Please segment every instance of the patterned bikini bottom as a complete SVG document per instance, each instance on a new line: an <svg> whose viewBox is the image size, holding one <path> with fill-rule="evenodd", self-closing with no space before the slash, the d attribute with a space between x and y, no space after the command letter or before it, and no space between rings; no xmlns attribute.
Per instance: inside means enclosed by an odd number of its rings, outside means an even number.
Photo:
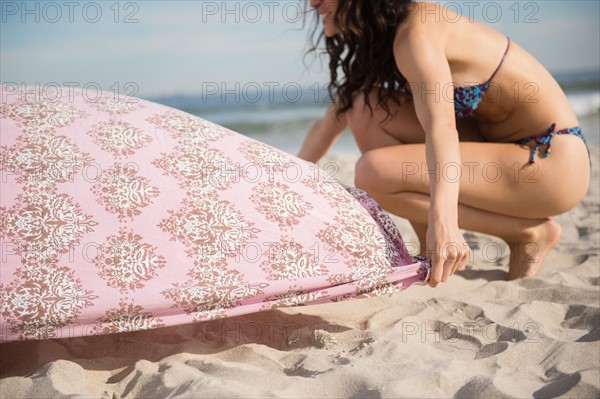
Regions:
<svg viewBox="0 0 600 399"><path fill-rule="evenodd" d="M580 127L575 127L563 129L559 131L554 131L557 124L553 123L547 132L539 135L527 137L514 142L514 143L519 144L523 144L528 142L534 138L536 145L533 151L529 160L529 164L535 163L534 157L537 152L541 144L547 144L547 147L543 155L544 158L549 157L551 150L551 141L554 135L569 134L575 135L579 137L583 140L586 145L586 148L588 152L588 156L590 160L590 167L591 165L591 156L589 150L587 146L587 142L584 136Z"/></svg>

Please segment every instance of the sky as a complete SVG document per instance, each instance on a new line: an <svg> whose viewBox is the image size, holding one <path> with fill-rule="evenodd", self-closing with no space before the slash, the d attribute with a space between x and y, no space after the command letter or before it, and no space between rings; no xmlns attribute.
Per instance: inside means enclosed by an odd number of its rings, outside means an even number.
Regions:
<svg viewBox="0 0 600 399"><path fill-rule="evenodd" d="M325 86L328 78L326 57L321 64L318 59L309 67L303 64L303 54L306 49L311 15L304 20L302 14L308 0L259 1L245 0L214 1L206 0L171 1L0 1L0 79L3 83L89 86L146 98L183 94L198 94L207 89L217 87L226 90L256 86L266 88L291 84ZM552 72L565 72L600 68L600 13L598 0L576 1L444 1L438 2L455 11L484 23L508 36L527 50ZM313 59L310 55L306 59L307 65Z"/></svg>

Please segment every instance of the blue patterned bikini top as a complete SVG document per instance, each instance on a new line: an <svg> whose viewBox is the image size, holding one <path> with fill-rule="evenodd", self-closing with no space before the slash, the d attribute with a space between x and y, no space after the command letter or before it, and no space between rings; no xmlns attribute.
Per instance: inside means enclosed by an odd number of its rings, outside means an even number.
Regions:
<svg viewBox="0 0 600 399"><path fill-rule="evenodd" d="M500 63L490 78L484 83L472 86L460 87L454 87L454 104L456 116L463 117L472 115L482 101L490 85L490 83L502 64L510 46L510 38L507 37L508 41L507 47Z"/></svg>

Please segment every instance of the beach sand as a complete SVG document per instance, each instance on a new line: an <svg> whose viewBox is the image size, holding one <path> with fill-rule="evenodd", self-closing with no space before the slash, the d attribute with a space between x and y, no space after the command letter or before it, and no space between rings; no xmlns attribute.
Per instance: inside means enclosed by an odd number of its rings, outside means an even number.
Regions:
<svg viewBox="0 0 600 399"><path fill-rule="evenodd" d="M436 288L415 286L394 295L329 304L280 309L212 322L174 327L123 335L1 345L1 397L100 397L104 398L163 397L185 398L292 397L396 398L401 397L541 397L600 397L600 214L599 167L600 145L590 145L593 167L592 185L586 199L574 209L555 218L565 230L558 245L547 257L539 276L507 282L508 247L501 239L473 232L465 232L466 240L473 243L473 260L467 268ZM354 157L336 155L326 158L341 165L340 182L352 185ZM416 242L417 238L406 220L394 218L406 242Z"/></svg>

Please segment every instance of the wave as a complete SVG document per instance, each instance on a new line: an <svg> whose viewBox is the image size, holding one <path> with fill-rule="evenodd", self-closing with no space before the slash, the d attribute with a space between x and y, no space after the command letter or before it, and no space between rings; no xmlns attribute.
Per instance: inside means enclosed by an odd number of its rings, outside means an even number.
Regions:
<svg viewBox="0 0 600 399"><path fill-rule="evenodd" d="M578 117L587 117L595 115L600 114L600 92L582 92L576 93L567 94L567 96L573 109Z"/></svg>
<svg viewBox="0 0 600 399"><path fill-rule="evenodd" d="M322 106L303 107L293 106L282 107L280 103L278 107L263 107L263 109L247 109L225 107L219 110L214 109L203 111L196 110L195 114L204 118L238 131L250 133L277 133L283 131L305 130L323 115L326 107ZM600 115L600 92L588 92L568 92L567 96L572 107L578 118L587 118L593 116Z"/></svg>
<svg viewBox="0 0 600 399"><path fill-rule="evenodd" d="M561 73L553 73L553 75L563 90L567 93L577 91L589 91L596 92L600 91L600 71L597 69L586 71L579 71L568 73L563 72Z"/></svg>
<svg viewBox="0 0 600 399"><path fill-rule="evenodd" d="M289 137L298 134L305 134L312 124L322 117L329 104L323 102L319 103L304 102L296 103L277 101L266 103L229 102L225 103L205 102L200 96L178 97L169 97L157 98L153 101L177 108L244 134L251 135L276 135L283 134ZM578 118L586 119L597 117L600 113L600 90L580 87L565 91L572 107ZM567 83L573 85L589 80L579 80L572 79ZM565 79L560 83L565 85Z"/></svg>

